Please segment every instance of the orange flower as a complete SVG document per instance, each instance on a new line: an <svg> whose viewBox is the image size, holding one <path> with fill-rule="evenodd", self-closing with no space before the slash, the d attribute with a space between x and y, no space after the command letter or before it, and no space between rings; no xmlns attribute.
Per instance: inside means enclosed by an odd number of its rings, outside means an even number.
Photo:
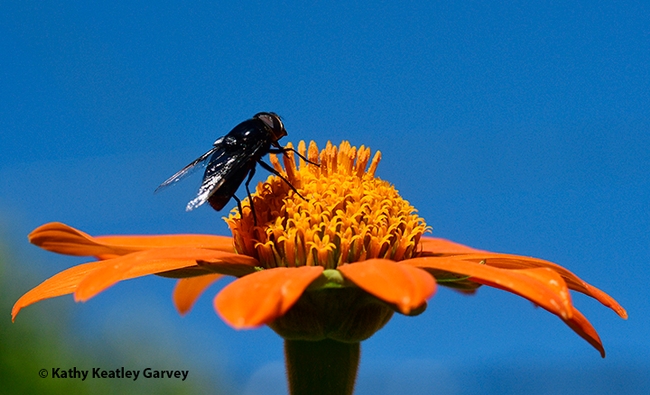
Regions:
<svg viewBox="0 0 650 395"><path fill-rule="evenodd" d="M604 355L603 346L594 328L572 304L569 289L589 295L625 318L628 314L614 299L556 264L536 258L482 251L442 239L422 236L429 229L410 204L401 198L392 185L373 176L380 159L379 151L370 162L370 149L362 147L357 149L344 142L338 148L328 144L320 153L313 141L308 149L302 141L297 150L320 167L302 161L297 166L293 155L284 156L284 169L276 156L271 155L271 162L305 198L297 195L276 175L259 185L253 199L258 217L256 226L246 200L243 209L243 219L235 209L226 220L234 237L203 235L137 236L91 236L61 223L49 223L34 230L29 236L30 242L49 251L76 256L95 256L99 260L73 267L55 275L22 296L13 307L12 320L23 307L41 300L72 293L76 301L85 301L120 281L150 274L179 278L172 298L181 314L187 313L204 290L224 275L238 277L215 297L214 306L223 319L235 328L251 328L266 324L287 339L331 339L357 342L370 336L388 322L394 311L408 315L420 314L439 283L471 294L484 284L520 295L561 318L567 325Z"/></svg>

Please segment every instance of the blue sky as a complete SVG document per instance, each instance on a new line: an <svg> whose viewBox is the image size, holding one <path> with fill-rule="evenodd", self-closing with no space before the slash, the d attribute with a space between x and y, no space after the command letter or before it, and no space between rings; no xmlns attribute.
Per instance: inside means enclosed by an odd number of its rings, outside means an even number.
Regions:
<svg viewBox="0 0 650 395"><path fill-rule="evenodd" d="M240 1L235 4L122 1L100 4L78 1L26 3L0 6L0 181L0 229L15 258L10 272L19 277L30 276L24 289L81 260L44 253L26 243L27 232L48 221L62 221L92 234L191 233L229 234L221 215L205 207L186 214L184 207L196 191L200 176L154 196L155 186L209 148L214 140L258 111L273 111L283 116L289 141L314 140L320 145L345 140L383 152L378 175L394 184L433 228L433 234L483 249L534 256L557 262L613 296L629 310L630 318L626 322L594 301L577 294L573 300L599 331L608 354L605 360L554 316L508 293L484 288L470 298L442 288L422 316L396 319L364 344L357 393L387 393L407 387L412 394L441 393L548 393L560 388L575 393L609 393L622 385L631 393L644 393L650 385L645 373L650 367L650 311L646 284L650 265L650 7L644 2L465 2L453 5L442 2L325 3ZM220 287L211 288L187 317L179 318L169 300L173 282L156 277L123 282L81 306L67 296L27 308L18 321L55 306L71 313L79 338L148 336L149 341L215 368L235 389L254 394L257 385L283 392L282 341L268 329L237 333L213 314L211 299Z"/></svg>

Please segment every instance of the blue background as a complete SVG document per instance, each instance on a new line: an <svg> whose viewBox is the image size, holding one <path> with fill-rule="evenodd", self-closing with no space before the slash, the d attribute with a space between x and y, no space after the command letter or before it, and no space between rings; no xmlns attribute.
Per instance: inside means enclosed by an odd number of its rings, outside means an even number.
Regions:
<svg viewBox="0 0 650 395"><path fill-rule="evenodd" d="M28 231L48 221L61 221L92 234L201 233L229 234L219 214L205 207L186 214L184 208L199 184L200 176L154 196L155 186L209 148L215 139L260 110L281 113L289 134L282 142L314 139L320 146L345 139L383 152L378 176L393 183L434 229L432 234L484 249L536 256L559 263L616 298L631 314L627 322L589 298L576 294L573 301L598 329L608 354L606 360L554 316L513 295L484 287L472 298L441 288L423 315L413 318L398 316L364 345L357 394L426 393L646 393L650 387L650 313L647 285L650 268L650 184L650 6L645 2L483 2L380 2L373 4L238 1L234 4L203 2L146 2L130 0L95 5L84 1L3 3L0 10L0 229L12 255L9 281L25 281L13 300L47 277L84 259L57 256L27 245ZM71 347L93 341L118 348L127 337L182 356L195 374L214 378L215 385L236 393L284 393L282 340L268 329L236 332L213 313L211 299L225 282L208 290L188 316L180 318L171 304L172 280L149 277L121 283L86 303L76 305L69 296L33 305L22 312L12 330L48 309L61 309L71 316Z"/></svg>

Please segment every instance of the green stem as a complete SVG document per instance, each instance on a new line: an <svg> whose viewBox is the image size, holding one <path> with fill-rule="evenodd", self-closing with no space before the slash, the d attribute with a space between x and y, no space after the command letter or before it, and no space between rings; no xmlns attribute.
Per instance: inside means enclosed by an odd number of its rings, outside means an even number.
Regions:
<svg viewBox="0 0 650 395"><path fill-rule="evenodd" d="M285 340L285 355L290 395L352 395L360 358L360 343L344 343L328 339L319 341Z"/></svg>

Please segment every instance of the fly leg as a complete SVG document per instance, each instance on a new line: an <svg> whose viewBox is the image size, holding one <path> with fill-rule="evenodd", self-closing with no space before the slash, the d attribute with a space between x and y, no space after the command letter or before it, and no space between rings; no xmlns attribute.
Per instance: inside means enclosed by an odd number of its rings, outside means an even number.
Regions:
<svg viewBox="0 0 650 395"><path fill-rule="evenodd" d="M294 149L292 148L283 147L278 145L277 148L275 148L269 149L269 153L278 154L285 154L290 151L293 152L308 163L319 167L321 166L317 163L311 161Z"/></svg>
<svg viewBox="0 0 650 395"><path fill-rule="evenodd" d="M243 215L241 201L236 195L231 196L236 200L239 213L240 213L240 218L243 218Z"/></svg>
<svg viewBox="0 0 650 395"><path fill-rule="evenodd" d="M307 199L299 193L293 185L281 174L274 168L269 165L266 163L260 160L258 160L258 162L263 168L282 179L294 192L304 200L307 201Z"/></svg>
<svg viewBox="0 0 650 395"><path fill-rule="evenodd" d="M249 206L251 209L254 221L254 225L257 226L257 222L252 196L249 189L249 185L255 173L255 167L253 166L249 172L248 177L245 183L245 188L246 188L249 201ZM240 211L240 215L242 219L244 217L243 216L240 199L234 198L237 199L238 207Z"/></svg>

